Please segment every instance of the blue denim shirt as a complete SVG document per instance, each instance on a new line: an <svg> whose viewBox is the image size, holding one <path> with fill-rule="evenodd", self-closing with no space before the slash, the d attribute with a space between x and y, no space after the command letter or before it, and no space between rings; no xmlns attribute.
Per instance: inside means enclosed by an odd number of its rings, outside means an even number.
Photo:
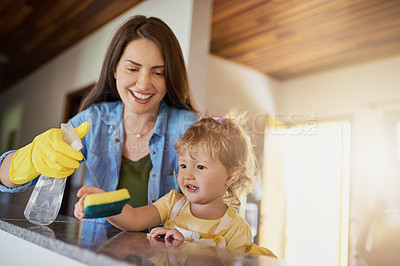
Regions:
<svg viewBox="0 0 400 266"><path fill-rule="evenodd" d="M81 151L87 162L85 174L85 185L94 186L99 187L106 191L112 191L116 189L118 184L120 167L124 145L123 103L119 101L117 102L105 102L93 105L78 114L68 122L75 128L85 121L89 121L91 125L90 129L86 136L82 139L83 148ZM160 110L149 143L150 156L153 167L150 172L148 187L148 204L152 203L173 189L179 189L175 175L178 171L178 157L174 148L174 144L184 133L198 118L197 114L191 111L169 107L163 100L160 105ZM11 189L0 184L0 191L9 192L20 192L33 185L37 182L37 178L20 187ZM10 151L3 154L0 158L0 163L2 160Z"/></svg>

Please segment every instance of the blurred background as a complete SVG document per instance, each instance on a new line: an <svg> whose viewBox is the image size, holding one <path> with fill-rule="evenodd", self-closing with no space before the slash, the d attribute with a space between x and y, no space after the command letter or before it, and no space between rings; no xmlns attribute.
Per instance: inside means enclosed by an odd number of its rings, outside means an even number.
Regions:
<svg viewBox="0 0 400 266"><path fill-rule="evenodd" d="M38 134L52 127L58 127L76 113L79 103L97 80L107 45L116 29L130 16L140 14L162 18L172 29L182 46L196 103L201 111L218 115L233 107L246 111L255 134L256 149L263 175L257 190L243 201L245 207L241 210L253 229L254 241L269 248L282 259L294 265L399 265L400 225L400 197L397 192L400 187L400 1L396 0L251 0L247 1L233 0L58 0L2 0L0 7L0 152L18 148L28 143ZM69 216L75 200L75 190L81 186L81 169L69 179L61 213ZM0 193L0 201L25 206L31 190L16 194Z"/></svg>

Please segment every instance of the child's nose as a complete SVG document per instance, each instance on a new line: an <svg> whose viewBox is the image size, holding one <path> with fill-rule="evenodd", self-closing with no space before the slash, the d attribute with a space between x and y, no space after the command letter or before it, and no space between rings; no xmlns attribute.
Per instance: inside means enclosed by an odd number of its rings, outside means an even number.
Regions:
<svg viewBox="0 0 400 266"><path fill-rule="evenodd" d="M185 178L190 180L195 178L194 177L194 176L191 171L189 171L185 174Z"/></svg>

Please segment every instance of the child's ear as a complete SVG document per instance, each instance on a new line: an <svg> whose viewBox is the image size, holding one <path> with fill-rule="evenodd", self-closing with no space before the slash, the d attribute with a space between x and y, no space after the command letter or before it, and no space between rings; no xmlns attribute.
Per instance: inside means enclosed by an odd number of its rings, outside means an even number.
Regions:
<svg viewBox="0 0 400 266"><path fill-rule="evenodd" d="M228 177L226 181L227 188L228 187L232 185L232 184L236 182L238 178L238 174L237 174L238 172L236 167L233 167L227 171L228 173Z"/></svg>

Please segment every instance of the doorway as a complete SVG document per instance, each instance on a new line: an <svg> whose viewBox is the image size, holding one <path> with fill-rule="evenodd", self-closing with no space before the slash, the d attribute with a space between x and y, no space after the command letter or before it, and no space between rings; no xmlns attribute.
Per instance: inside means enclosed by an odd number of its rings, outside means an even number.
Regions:
<svg viewBox="0 0 400 266"><path fill-rule="evenodd" d="M295 265L330 265L334 266L347 265L348 255L349 199L350 171L350 123L344 120L322 122L318 121L313 130L309 130L309 125L296 125L288 127L278 127L266 134L263 184L264 194L261 206L261 230L260 244L271 248L282 259Z"/></svg>
<svg viewBox="0 0 400 266"><path fill-rule="evenodd" d="M60 214L66 215L73 216L74 205L77 201L76 193L82 184L81 180L83 175L82 166L76 170L72 176L68 177L64 193L64 197L60 209ZM66 104L64 114L63 123L69 122L67 121L78 113L82 102L94 85L93 84L86 87L70 93L66 97Z"/></svg>

